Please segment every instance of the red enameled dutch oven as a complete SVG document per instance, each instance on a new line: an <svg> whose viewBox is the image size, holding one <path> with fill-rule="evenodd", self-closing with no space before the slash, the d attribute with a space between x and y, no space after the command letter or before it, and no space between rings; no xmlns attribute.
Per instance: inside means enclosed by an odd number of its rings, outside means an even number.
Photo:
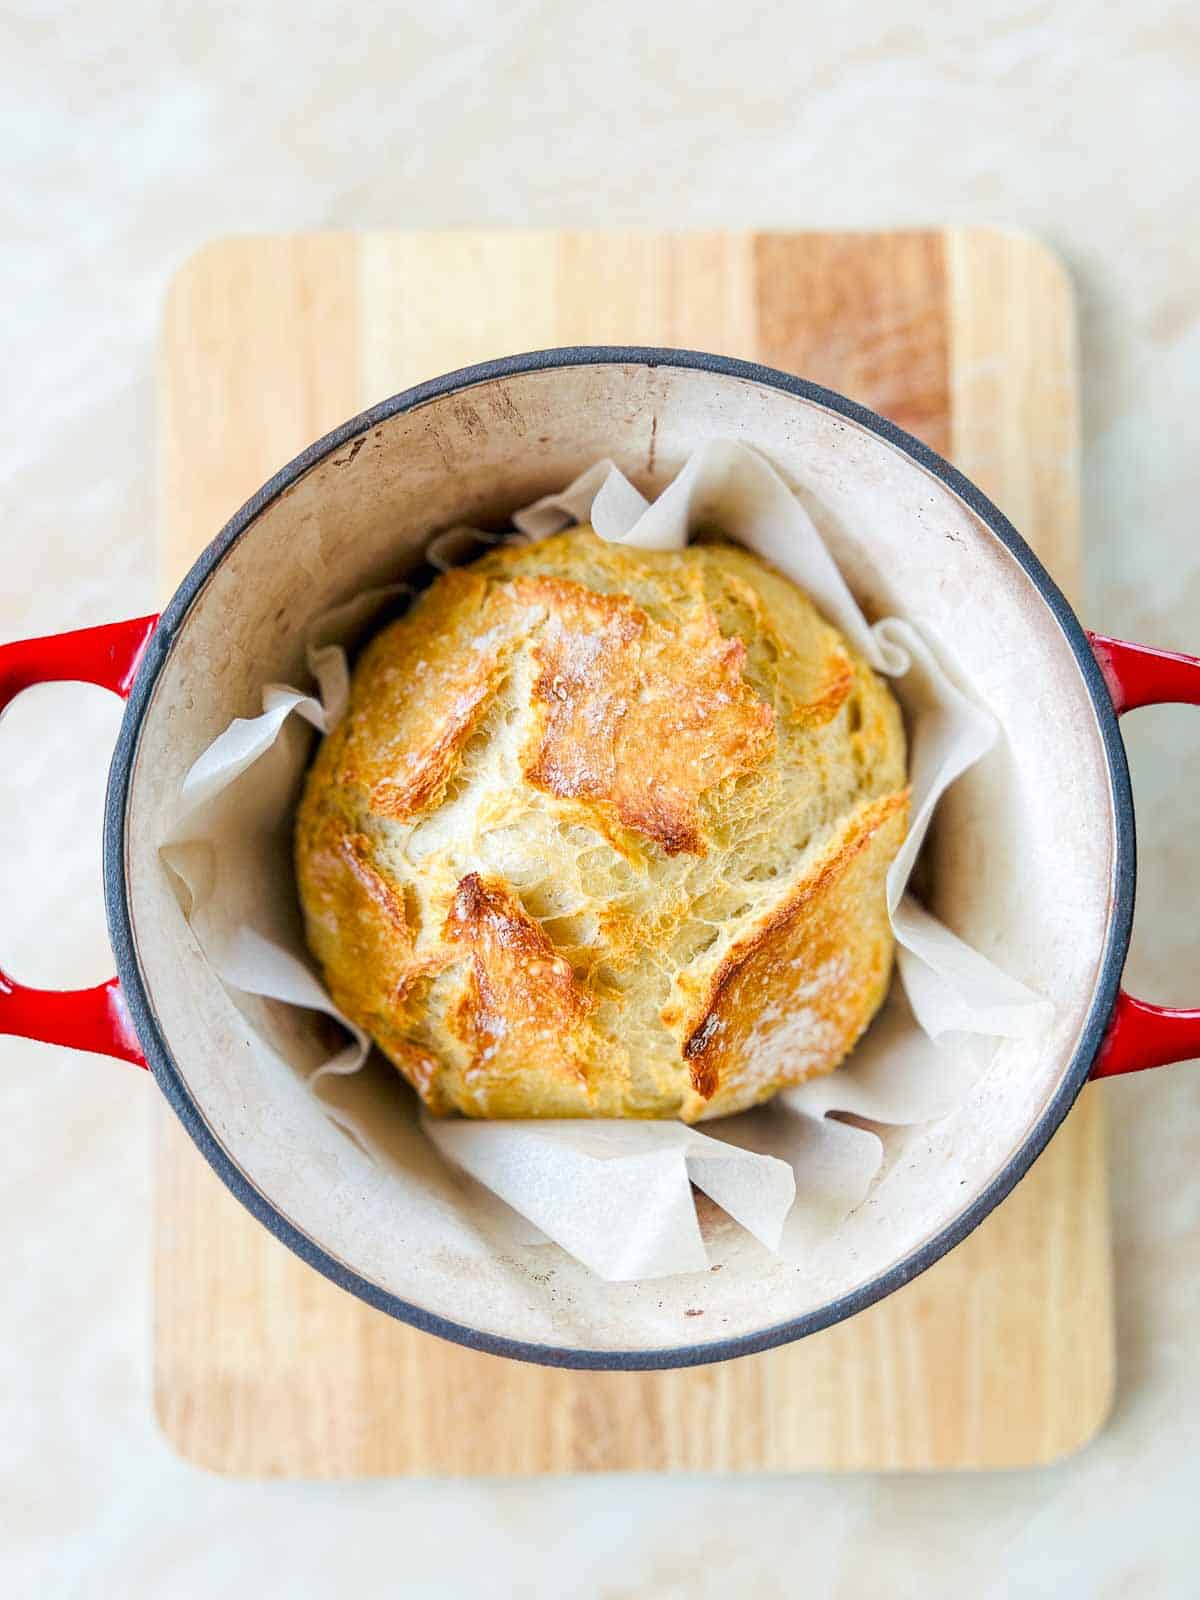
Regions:
<svg viewBox="0 0 1200 1600"><path fill-rule="evenodd" d="M1145 704L1200 701L1200 660L1089 633L1002 513L944 460L879 416L835 394L773 370L702 354L636 348L577 348L524 355L451 374L388 400L314 444L263 487L212 541L161 615L0 647L0 712L29 685L65 679L100 684L128 702L109 779L104 845L107 914L120 977L77 993L32 990L0 972L0 1030L146 1065L225 1184L280 1238L333 1281L399 1318L477 1348L558 1365L617 1368L681 1366L751 1353L828 1326L900 1286L959 1242L1016 1183L1045 1145L1086 1081L1200 1055L1200 1013L1146 1005L1120 988L1135 899L1134 819L1118 716ZM953 651L955 667L998 716L1005 738L944 800L931 843L935 910L990 957L1054 1001L1055 1020L1043 1039L1007 1042L962 1109L932 1128L884 1131L886 1160L872 1195L803 1269L780 1263L722 1218L707 1220L706 1242L722 1273L645 1285L600 1283L559 1252L547 1276L545 1246L496 1246L478 1197L439 1164L403 1110L383 1169L327 1121L296 1071L280 1059L247 1069L247 1029L304 1031L308 1019L255 1001L235 1006L201 958L156 855L183 773L232 716L256 714L261 684L301 678L307 622L341 598L414 567L432 530L458 522L493 524L606 455L652 496L704 439L733 437L762 450L806 503L866 611L907 615ZM287 873L264 861L261 894L294 896ZM408 1225L414 1184L423 1196L420 1227Z"/></svg>

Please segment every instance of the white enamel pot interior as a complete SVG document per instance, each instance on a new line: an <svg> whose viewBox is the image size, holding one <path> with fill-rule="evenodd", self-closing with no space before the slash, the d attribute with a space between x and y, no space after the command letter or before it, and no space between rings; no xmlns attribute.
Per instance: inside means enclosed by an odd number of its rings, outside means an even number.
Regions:
<svg viewBox="0 0 1200 1600"><path fill-rule="evenodd" d="M249 502L203 556L160 621L134 686L110 784L106 850L110 918L122 984L145 1055L165 1092L221 1178L269 1228L334 1281L402 1319L481 1348L552 1363L608 1367L668 1367L745 1354L822 1328L898 1287L950 1248L1012 1187L1049 1138L1085 1079L1115 999L1133 896L1126 776L1114 717L1084 635L1063 599L995 508L924 447L849 401L776 373L719 358L663 351L577 350L526 356L455 374L388 401L314 446ZM644 1283L603 1283L553 1246L499 1244L487 1196L440 1162L416 1127L414 1097L382 1063L369 1069L358 1107L389 1154L381 1167L330 1121L299 1073L279 1058L248 1070L248 1018L270 1037L300 1040L313 1063L329 1052L329 1036L311 1016L249 999L234 1004L201 956L157 855L188 766L233 717L256 715L265 681L304 681L302 640L311 618L360 589L404 577L435 530L457 522L493 525L602 457L611 457L647 496L659 492L704 440L732 438L761 450L804 501L868 615L901 614L950 647L953 666L1000 719L1003 739L942 801L930 847L936 912L1002 968L1053 999L1055 1020L1036 1041L1001 1041L989 1070L955 1115L919 1129L881 1129L886 1161L870 1196L801 1267L782 1263L710 1206L702 1217L710 1258L723 1270ZM295 900L285 848L261 864L260 894ZM415 1226L411 1196L437 1197Z"/></svg>

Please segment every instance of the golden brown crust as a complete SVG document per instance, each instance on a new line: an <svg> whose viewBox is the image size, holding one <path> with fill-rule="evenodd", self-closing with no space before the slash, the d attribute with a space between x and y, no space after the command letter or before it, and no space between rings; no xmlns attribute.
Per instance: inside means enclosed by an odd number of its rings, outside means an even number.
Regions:
<svg viewBox="0 0 1200 1600"><path fill-rule="evenodd" d="M385 1027L376 1040L434 1114L445 1114L455 1109L453 1101L445 1095L439 1083L443 1065L437 1058L402 1036Z"/></svg>
<svg viewBox="0 0 1200 1600"><path fill-rule="evenodd" d="M746 649L741 638L724 638L709 607L701 606L674 627L659 625L628 597L599 594L561 578L518 579L517 595L545 606L547 617L534 652L540 671L532 692L543 711L536 744L524 769L530 782L552 794L610 805L623 824L659 845L668 855L704 852L698 819L698 798L727 779L756 768L772 744L774 715L741 678Z"/></svg>
<svg viewBox="0 0 1200 1600"><path fill-rule="evenodd" d="M848 1053L881 1002L890 970L892 942L884 898L884 878L907 828L908 790L869 803L851 819L812 871L732 947L706 983L701 999L685 1012L665 1007L664 1021L678 1022L695 1092L708 1103L705 1114L720 1115L723 1101L744 1105L747 1080L759 1081L765 1094L833 1069Z"/></svg>
<svg viewBox="0 0 1200 1600"><path fill-rule="evenodd" d="M461 754L491 702L523 626L529 622L510 590L492 588L478 575L467 569L448 572L407 616L377 640L360 665L349 732L344 744L341 779L366 789L374 815L406 819L440 803L459 764Z"/></svg>
<svg viewBox="0 0 1200 1600"><path fill-rule="evenodd" d="M334 975L335 1001L358 1000L360 993L398 993L411 978L415 930L410 928L404 895L373 865L370 840L360 832L350 832L333 817L324 817L303 833L298 851L300 890L307 916L309 941Z"/></svg>
<svg viewBox="0 0 1200 1600"><path fill-rule="evenodd" d="M419 929L418 904L374 864L370 838L350 831L334 816L302 820L297 839L298 876L310 944L323 963L332 998L341 1010L368 1030L431 1107L443 1111L451 1108L436 1088L441 1066L437 1058L407 1034L404 1028L430 963L416 960L414 942Z"/></svg>
<svg viewBox="0 0 1200 1600"><path fill-rule="evenodd" d="M479 1116L678 1116L688 1121L735 1111L842 1059L882 1000L892 955L882 879L905 831L904 730L890 692L795 587L739 549L716 544L652 553L607 545L582 528L532 546L509 546L438 580L407 616L374 639L355 670L349 713L321 746L308 776L295 830L298 880L310 940L338 1005L373 1036L433 1111Z"/></svg>
<svg viewBox="0 0 1200 1600"><path fill-rule="evenodd" d="M830 721L839 711L851 693L855 679L854 663L845 652L832 652L822 660L823 671L821 680L811 687L806 698L796 700L790 711L791 718L799 724L811 727L818 727Z"/></svg>
<svg viewBox="0 0 1200 1600"><path fill-rule="evenodd" d="M469 952L467 975L447 1022L468 1052L465 1079L486 1075L490 1098L495 1099L506 1080L519 1082L529 1074L566 1080L569 1091L588 1087L581 1027L596 1002L577 980L570 965L505 885L470 873L459 882L445 927L446 941Z"/></svg>
<svg viewBox="0 0 1200 1600"><path fill-rule="evenodd" d="M744 573L726 559L708 578L706 589L720 607L726 632L731 624L752 641L754 651L768 662L782 713L790 724L815 729L834 719L853 688L856 666L840 635L820 618L808 604L796 605L797 590L761 566ZM742 551L728 553L744 564L750 560Z"/></svg>

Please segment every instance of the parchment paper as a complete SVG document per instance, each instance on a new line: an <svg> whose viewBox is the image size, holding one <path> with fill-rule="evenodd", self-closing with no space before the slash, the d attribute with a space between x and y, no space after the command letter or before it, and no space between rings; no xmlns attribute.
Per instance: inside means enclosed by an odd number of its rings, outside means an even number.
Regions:
<svg viewBox="0 0 1200 1600"><path fill-rule="evenodd" d="M931 641L899 617L868 624L803 506L762 456L735 442L702 447L652 505L607 460L513 518L519 536L534 540L586 519L604 539L643 549L679 549L699 530L716 530L759 554L798 583L876 670L889 676L907 713L913 814L908 838L887 875L888 907L897 941L899 978L883 1010L848 1062L833 1074L780 1094L768 1106L692 1129L673 1122L602 1121L478 1122L422 1116L422 1127L441 1153L505 1202L496 1212L531 1225L605 1279L626 1280L703 1270L708 1262L690 1188L695 1185L768 1248L794 1260L864 1200L882 1159L882 1145L861 1122L906 1125L942 1117L963 1100L979 1073L979 1051L954 1049L956 1035L1023 1036L1047 1025L1051 1007L955 936L904 891L940 794L995 743L998 728L989 713L952 681ZM314 729L328 733L345 711L349 685L346 651L403 587L361 594L317 620L308 641L315 691L266 684L262 716L236 721L198 758L186 778L163 855L201 948L227 987L327 1013L343 1023L351 1041L309 1078L316 1092L322 1076L355 1072L366 1059L370 1041L336 1011L305 949L291 883L267 906L249 897L241 862L278 842L291 825L291 809ZM426 554L437 568L468 559L496 537L453 528L433 538ZM370 1137L342 1112L326 1109L369 1152Z"/></svg>

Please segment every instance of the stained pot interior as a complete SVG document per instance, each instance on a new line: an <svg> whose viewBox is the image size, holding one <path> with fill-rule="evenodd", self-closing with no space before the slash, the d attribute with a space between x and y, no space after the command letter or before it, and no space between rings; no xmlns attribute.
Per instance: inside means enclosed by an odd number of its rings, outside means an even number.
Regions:
<svg viewBox="0 0 1200 1600"><path fill-rule="evenodd" d="M174 639L140 731L127 816L127 879L135 947L147 991L180 1076L214 1137L263 1197L340 1264L421 1310L497 1337L592 1351L641 1350L720 1341L775 1326L828 1304L906 1258L970 1206L1017 1150L1063 1078L1094 991L1106 928L1114 844L1101 737L1081 676L1057 623L1016 559L952 492L889 443L835 412L754 381L690 368L579 365L499 377L387 419L335 451L263 510L209 578ZM734 437L760 448L803 498L868 614L900 613L924 628L1001 721L1005 738L942 802L932 849L937 911L966 939L1055 1002L1055 1022L1035 1044L1005 1042L959 1112L933 1126L885 1130L886 1164L868 1200L800 1267L782 1264L709 1206L702 1214L711 1259L722 1271L639 1284L600 1283L553 1246L525 1243L488 1196L441 1164L414 1125L412 1097L381 1067L352 1089L354 1112L389 1149L382 1166L328 1120L300 1075L273 1052L250 1049L248 1021L318 1060L329 1044L309 1016L228 998L199 953L156 854L183 776L196 755L233 717L257 714L264 681L303 681L302 636L311 617L357 590L404 575L433 531L458 521L492 523L608 455L649 495L662 488L702 440ZM285 857L263 856L261 894L294 898Z"/></svg>

